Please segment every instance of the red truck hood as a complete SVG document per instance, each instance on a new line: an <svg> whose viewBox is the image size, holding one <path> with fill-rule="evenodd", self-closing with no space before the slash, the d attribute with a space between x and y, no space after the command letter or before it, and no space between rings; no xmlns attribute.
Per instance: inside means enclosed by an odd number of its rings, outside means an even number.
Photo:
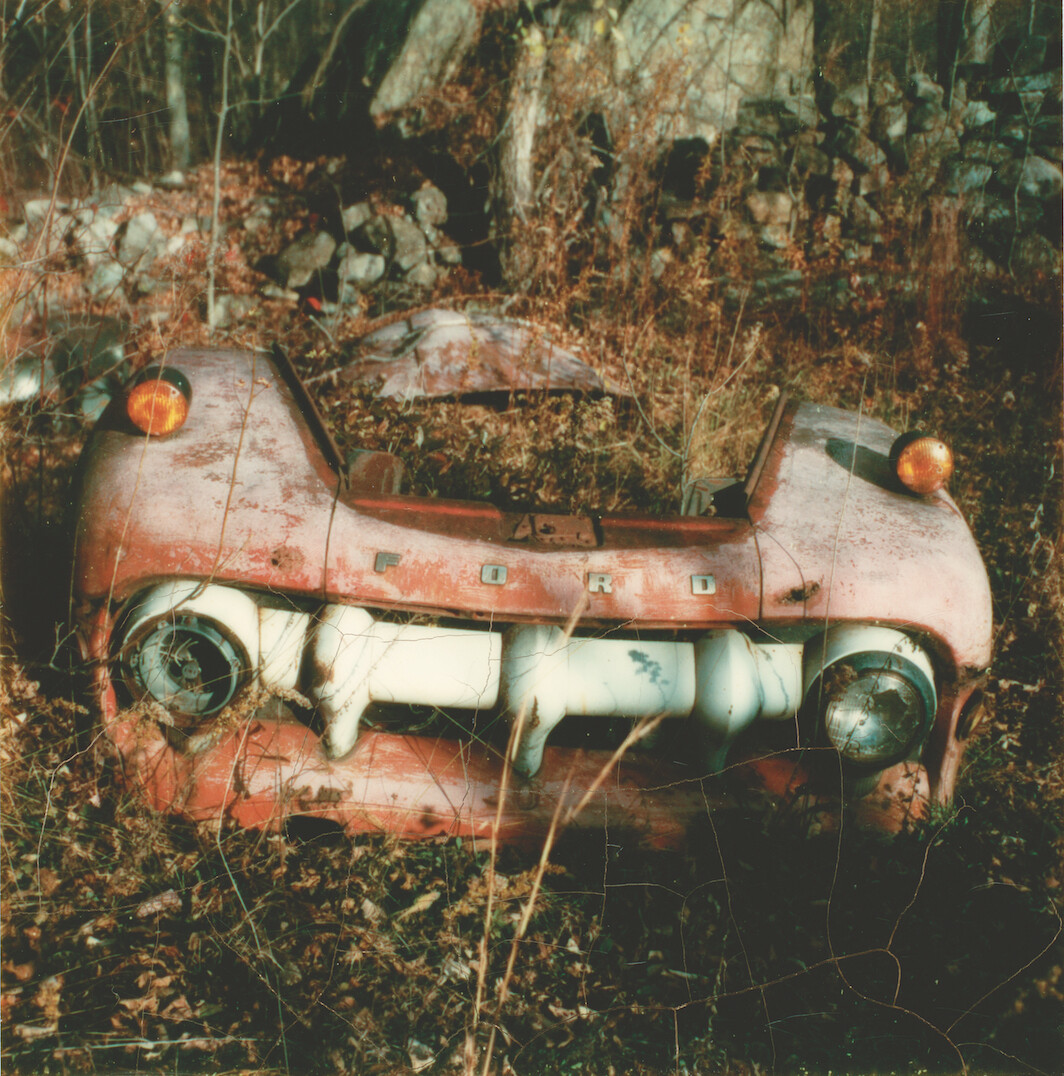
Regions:
<svg viewBox="0 0 1064 1076"><path fill-rule="evenodd" d="M576 613L589 626L699 628L761 621L770 628L830 620L883 621L927 634L958 666L981 667L989 662L990 601L985 572L969 531L948 495L919 498L894 490L887 477L886 455L894 435L883 423L812 403L788 405L771 440L744 519L626 516L576 522L556 543L537 541L527 517L485 505L386 495L343 485L303 415L297 395L268 358L241 351L180 350L167 358L192 384L191 414L182 429L166 438L146 438L125 427L117 408L104 417L85 451L77 512L74 588L82 598L124 600L149 583L166 577L199 577L320 600L501 621L566 621Z"/></svg>

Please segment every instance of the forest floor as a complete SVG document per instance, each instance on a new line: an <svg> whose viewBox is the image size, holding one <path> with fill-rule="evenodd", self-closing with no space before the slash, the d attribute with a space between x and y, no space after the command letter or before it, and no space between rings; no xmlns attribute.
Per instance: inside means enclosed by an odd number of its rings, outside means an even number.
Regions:
<svg viewBox="0 0 1064 1076"><path fill-rule="evenodd" d="M810 837L779 818L709 819L681 855L564 835L552 853L526 934L517 939L517 922L535 887L539 857L503 848L497 858L454 839L416 843L304 833L261 834L161 817L119 789L115 762L97 738L69 659L67 497L87 423L62 399L6 409L3 472L5 643L0 708L3 1064L9 1072L268 1072L761 1073L1058 1072L1064 1070L1064 948L1061 943L1064 819L1062 701L1064 579L1060 560L1061 446L1060 281L926 275L915 250L898 246L897 273L917 280L904 293L880 282L841 305L732 303L692 258L657 282L587 271L511 303L509 312L539 320L636 393L641 408L610 398L526 396L499 406L450 400L399 404L320 385L318 401L344 447L386 448L404 458L411 491L566 511L678 510L683 467L741 475L780 390L873 414L900 428L928 428L952 443L958 466L952 487L989 567L995 606L995 648L986 717L969 751L955 802L915 833L887 841L850 830ZM203 259L173 263L166 301L132 294L107 309L77 299L77 266L56 266L53 302L72 312L119 315L129 326L127 354L138 367L181 345L284 346L308 379L335 366L345 345L395 310L386 298L334 317L305 304L262 299L251 316L213 337L202 320ZM222 282L228 292L253 294L261 280L250 266L307 224L314 210L304 184L247 166L230 169L223 213L233 232L256 190L279 199L271 226L229 249ZM474 274L458 271L430 298L435 305L498 304ZM208 199L206 171L191 192L152 197ZM513 947L517 954L507 992L498 990Z"/></svg>

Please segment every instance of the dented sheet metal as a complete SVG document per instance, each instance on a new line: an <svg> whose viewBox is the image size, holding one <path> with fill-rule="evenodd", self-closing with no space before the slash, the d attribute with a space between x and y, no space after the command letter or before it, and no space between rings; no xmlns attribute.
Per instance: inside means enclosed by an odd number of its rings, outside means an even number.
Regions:
<svg viewBox="0 0 1064 1076"><path fill-rule="evenodd" d="M485 314L433 309L418 312L363 337L351 362L343 368L339 379L348 384L371 387L377 397L407 400L422 397L446 397L490 393L569 391L597 395L631 395L622 386L594 370L576 355L557 344L546 330L524 321Z"/></svg>
<svg viewBox="0 0 1064 1076"><path fill-rule="evenodd" d="M239 351L178 350L166 358L192 386L188 421L168 437L145 438L129 427L116 405L103 417L84 454L77 505L74 574L80 638L107 736L122 756L127 779L160 809L266 827L300 816L328 819L351 831L539 840L555 822L632 827L659 843L679 843L706 812L767 799L825 825L844 793L838 754L809 736L807 707L819 675L817 641L842 623L862 639L897 638L927 666L926 723L907 758L893 753L854 806L864 821L894 831L952 792L991 639L987 576L964 521L946 493L920 498L898 491L885 468L893 431L867 418L809 404L788 404L775 415L742 502L721 516L580 516L506 512L487 504L402 496L400 461L386 453L340 454L293 372L263 356ZM509 389L559 387L555 374L579 371L522 324L502 336L501 359L489 357L498 324L429 310L385 331L372 360L389 393L482 391L503 373ZM162 653L155 675L197 691L203 674L194 646L215 647L235 692L216 711L192 710L190 741L136 705L126 654L146 638L165 640L170 627L191 642ZM545 746L550 727L569 715L702 721L699 734L719 737L674 759ZM539 741L515 740L509 768L505 735L490 742L386 733L361 724L363 704L393 702L470 708L502 730L515 721L525 698ZM761 752L739 741L760 720L786 731L801 750ZM175 579L187 597L134 625L144 595L162 594ZM292 625L295 636L283 662L268 656L267 624ZM447 349L465 350L463 389L445 377ZM304 700L296 708L248 703L258 689ZM324 699L334 697L350 736L338 736ZM906 667L887 653L883 683ZM330 624L344 641L329 652L324 633ZM442 703L431 692L444 680L454 689ZM447 674L413 675L431 669L432 654ZM221 611L241 608L242 628ZM512 378L535 369L538 383Z"/></svg>

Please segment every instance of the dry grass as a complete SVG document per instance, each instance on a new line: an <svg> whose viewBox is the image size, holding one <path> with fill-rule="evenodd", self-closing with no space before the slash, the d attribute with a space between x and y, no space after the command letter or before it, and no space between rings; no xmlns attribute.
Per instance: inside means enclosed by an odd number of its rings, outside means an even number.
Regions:
<svg viewBox="0 0 1064 1076"><path fill-rule="evenodd" d="M414 491L560 510L678 510L685 478L741 473L779 390L872 412L900 426L926 425L952 439L960 466L953 491L969 516L993 577L997 630L991 717L975 744L956 804L924 832L888 846L854 833L808 840L772 817L707 821L682 855L645 852L624 833L577 839L560 828L539 856L444 841L410 844L303 830L268 836L159 818L118 791L116 764L96 738L64 646L63 514L82 425L62 403L7 412L4 469L4 675L0 706L2 779L3 1059L10 1071L513 1072L756 1072L1053 1071L1059 1068L1062 1000L1059 901L1064 830L1061 764L1062 609L1058 294L1052 284L999 288L955 275L950 301L932 289L920 236L900 229L878 286L832 307L811 299L759 308L718 281L720 269L745 272L740 255L697 241L657 283L641 272L609 273L621 253L635 270L645 222L631 205L626 246L599 245L591 231L548 262L510 311L542 321L581 345L597 367L630 384L640 405L565 396L514 398L498 406L441 401L402 405L342 395L321 382L320 404L345 443L401 454ZM335 323L329 340L310 319L269 304L227 342L285 345L308 375L325 370L365 321ZM205 270L197 261L174 269L175 319L142 325L132 339L138 364L170 346L206 339L193 302ZM445 302L485 296L468 278L452 286ZM227 263L233 289L254 279L240 257ZM839 269L831 262L809 268L810 288Z"/></svg>

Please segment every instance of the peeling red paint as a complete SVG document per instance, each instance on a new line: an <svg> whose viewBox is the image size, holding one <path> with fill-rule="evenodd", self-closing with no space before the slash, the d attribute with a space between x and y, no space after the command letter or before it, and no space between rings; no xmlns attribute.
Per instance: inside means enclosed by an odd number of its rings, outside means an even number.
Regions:
<svg viewBox="0 0 1064 1076"><path fill-rule="evenodd" d="M174 351L167 360L192 382L194 405L184 428L169 437L144 440L109 413L86 448L77 517L74 588L83 607L96 607L80 628L108 735L154 806L199 818L228 817L247 825L276 825L292 814L328 818L357 833L382 829L407 835L532 836L546 831L564 794L569 805L591 787L610 755L548 748L544 769L496 817L502 766L498 751L449 741L366 732L346 759L327 759L316 735L298 721L252 718L193 753L175 746L147 719L120 716L110 676L113 619L126 601L150 584L173 577L208 580L301 600L507 623L565 623L578 613L582 628L689 631L755 625L772 634L852 621L893 625L916 635L940 663L939 709L922 766L903 762L882 774L877 791L859 803L859 816L894 829L922 811L928 799L949 799L964 750L955 729L976 672L989 661L990 602L985 570L961 516L946 493L918 499L893 487L883 466L894 433L875 421L812 405L787 405L763 446L746 517L565 517L506 513L488 505L399 496L399 461L385 453L368 453L341 472L335 447L303 419L308 406L268 359L234 351ZM621 817L665 842L679 839L695 818L734 803L718 782L641 755L623 759L581 815L587 825ZM791 759L744 764L745 782L791 807L830 813L839 798Z"/></svg>

